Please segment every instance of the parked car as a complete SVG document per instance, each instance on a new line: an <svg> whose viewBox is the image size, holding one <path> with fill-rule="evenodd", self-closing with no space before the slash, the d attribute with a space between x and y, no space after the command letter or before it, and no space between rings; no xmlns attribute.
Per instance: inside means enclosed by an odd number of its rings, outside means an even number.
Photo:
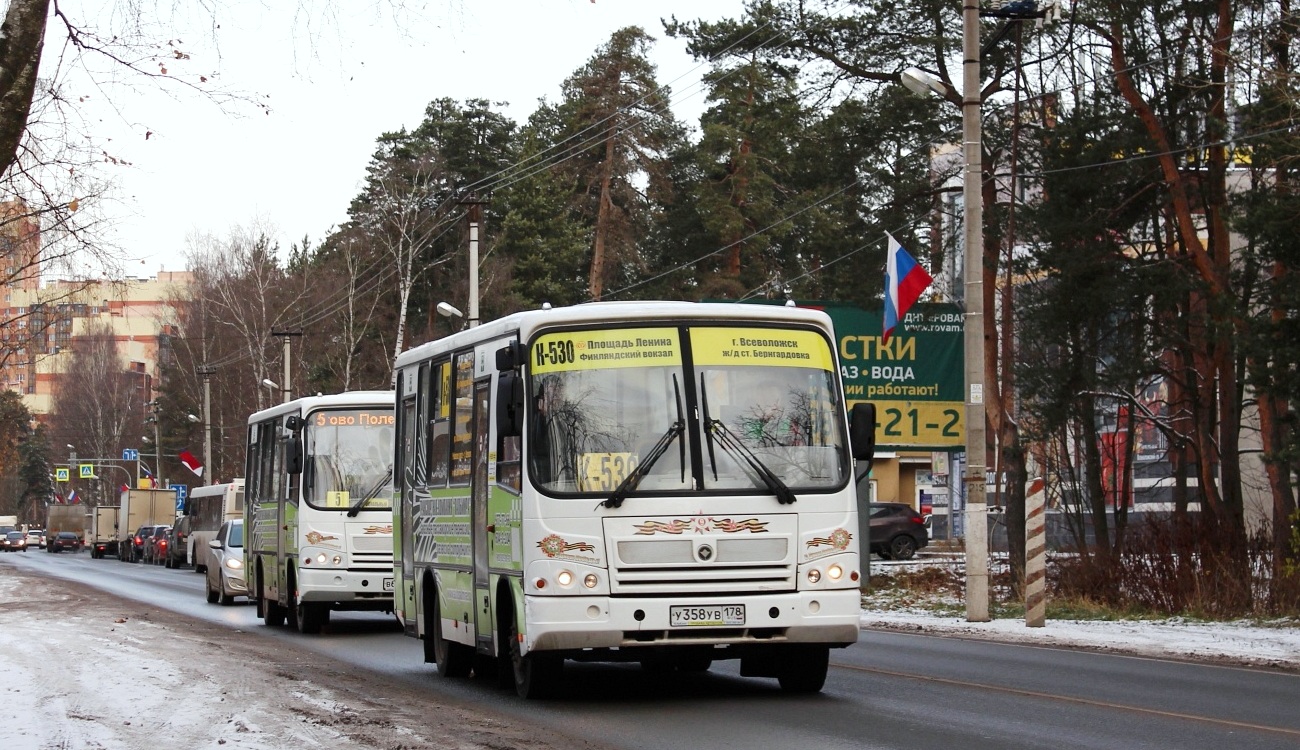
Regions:
<svg viewBox="0 0 1300 750"><path fill-rule="evenodd" d="M919 549L928 545L929 537L923 516L909 505L901 503L872 503L869 518L869 549L884 559L905 560L912 558Z"/></svg>
<svg viewBox="0 0 1300 750"><path fill-rule="evenodd" d="M41 529L29 529L26 534L27 544L28 548L36 548L41 549L45 548L45 531Z"/></svg>
<svg viewBox="0 0 1300 750"><path fill-rule="evenodd" d="M209 556L205 574L207 599L209 603L231 604L236 596L248 596L243 561L243 520L231 520L223 523L214 539L209 542L209 550L195 550L195 556L205 553Z"/></svg>
<svg viewBox="0 0 1300 750"><path fill-rule="evenodd" d="M82 540L75 532L65 531L63 532L58 532L53 538L47 539L48 551L57 553L62 551L79 552L82 546Z"/></svg>
<svg viewBox="0 0 1300 750"><path fill-rule="evenodd" d="M162 562L161 552L165 551L167 534L171 532L171 526L157 525L152 527L152 531L143 541L142 560L147 564L158 564Z"/></svg>
<svg viewBox="0 0 1300 750"><path fill-rule="evenodd" d="M143 558L146 541L153 536L154 530L158 526L153 524L148 524L140 527L128 541L126 552L127 556L125 561L134 562L140 562Z"/></svg>
<svg viewBox="0 0 1300 750"><path fill-rule="evenodd" d="M5 552L16 551L27 552L27 545L26 534L21 531L11 531L6 533L3 542Z"/></svg>
<svg viewBox="0 0 1300 750"><path fill-rule="evenodd" d="M167 552L162 563L168 568L179 568L189 563L188 556L188 531L191 519L182 518L174 526L168 539Z"/></svg>

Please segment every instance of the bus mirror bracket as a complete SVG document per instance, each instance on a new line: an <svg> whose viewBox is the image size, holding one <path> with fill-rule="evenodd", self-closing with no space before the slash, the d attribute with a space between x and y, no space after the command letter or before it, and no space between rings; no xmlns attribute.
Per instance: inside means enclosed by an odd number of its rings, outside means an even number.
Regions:
<svg viewBox="0 0 1300 750"><path fill-rule="evenodd" d="M497 433L504 437L521 436L523 429L524 396L523 377L512 370L506 370L499 374L497 400L498 405L497 416ZM500 360L500 353L505 350L498 350L498 357Z"/></svg>
<svg viewBox="0 0 1300 750"><path fill-rule="evenodd" d="M526 362L527 357L525 348L519 340L510 340L505 346L496 351L496 364L498 372L503 372L515 369Z"/></svg>

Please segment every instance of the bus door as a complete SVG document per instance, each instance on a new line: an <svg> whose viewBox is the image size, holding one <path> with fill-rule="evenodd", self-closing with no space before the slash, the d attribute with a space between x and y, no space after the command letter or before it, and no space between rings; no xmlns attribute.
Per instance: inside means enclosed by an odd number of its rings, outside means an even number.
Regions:
<svg viewBox="0 0 1300 750"><path fill-rule="evenodd" d="M413 511L418 483L415 463L421 422L417 415L417 401L412 370L401 375L402 393L412 393L401 402L402 432L398 446L401 455L396 465L402 467L400 476L395 477L398 489L400 520L400 541L395 547L395 555L400 557L399 589L395 593L395 606L403 613L402 621L406 635L417 636L417 620L414 609L414 583L415 579L413 533Z"/></svg>
<svg viewBox="0 0 1300 750"><path fill-rule="evenodd" d="M482 379L475 383L472 415L473 425L472 481L471 494L473 575L476 606L476 644L480 650L491 651L493 632L493 620L491 611L488 568L490 533L488 529L488 499L490 494L488 482L489 449L490 379Z"/></svg>

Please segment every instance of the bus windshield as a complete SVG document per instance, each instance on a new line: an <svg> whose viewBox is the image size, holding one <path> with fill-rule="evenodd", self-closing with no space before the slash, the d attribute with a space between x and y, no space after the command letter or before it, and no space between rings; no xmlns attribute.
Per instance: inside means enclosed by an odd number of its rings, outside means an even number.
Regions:
<svg viewBox="0 0 1300 750"><path fill-rule="evenodd" d="M594 495L707 491L822 491L841 487L849 471L837 374L828 341L815 331L701 325L693 328L640 328L543 334L532 343L530 357L529 470L539 488L557 494ZM681 337L690 338L689 355L685 355ZM692 464L691 455L700 455L701 466Z"/></svg>
<svg viewBox="0 0 1300 750"><path fill-rule="evenodd" d="M316 508L347 511L359 506L360 510L391 509L392 497L391 466L393 453L394 417L390 408L321 410L309 414L305 431L304 497L309 505Z"/></svg>

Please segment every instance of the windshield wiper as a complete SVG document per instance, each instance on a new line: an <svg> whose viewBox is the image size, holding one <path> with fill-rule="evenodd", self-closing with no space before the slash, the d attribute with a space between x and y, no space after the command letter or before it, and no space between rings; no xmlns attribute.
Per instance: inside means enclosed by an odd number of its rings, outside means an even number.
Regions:
<svg viewBox="0 0 1300 750"><path fill-rule="evenodd" d="M665 452L674 439L678 439L684 431L684 421L681 398L676 375L673 378L677 416L677 420L669 427L634 470L616 487L609 498L600 504L609 508L618 508L630 492L634 491L653 465ZM679 463L682 473L682 482L685 477L685 440L679 443Z"/></svg>
<svg viewBox="0 0 1300 750"><path fill-rule="evenodd" d="M347 513L347 517L356 517L363 506L377 495L383 487L387 485L393 474L393 466L390 464L386 472L375 485L362 496L363 497L350 507Z"/></svg>
<svg viewBox="0 0 1300 750"><path fill-rule="evenodd" d="M674 439L678 438L683 432L683 423L679 421L671 425L651 449L646 456L638 465L614 490L609 498L600 504L605 507L612 508L620 507L627 494L634 491L653 465L665 452Z"/></svg>
<svg viewBox="0 0 1300 750"><path fill-rule="evenodd" d="M739 456L762 481L775 496L781 504L792 504L798 499L791 489L778 477L720 420L710 419L707 423L706 435L716 432L716 442L734 456Z"/></svg>

